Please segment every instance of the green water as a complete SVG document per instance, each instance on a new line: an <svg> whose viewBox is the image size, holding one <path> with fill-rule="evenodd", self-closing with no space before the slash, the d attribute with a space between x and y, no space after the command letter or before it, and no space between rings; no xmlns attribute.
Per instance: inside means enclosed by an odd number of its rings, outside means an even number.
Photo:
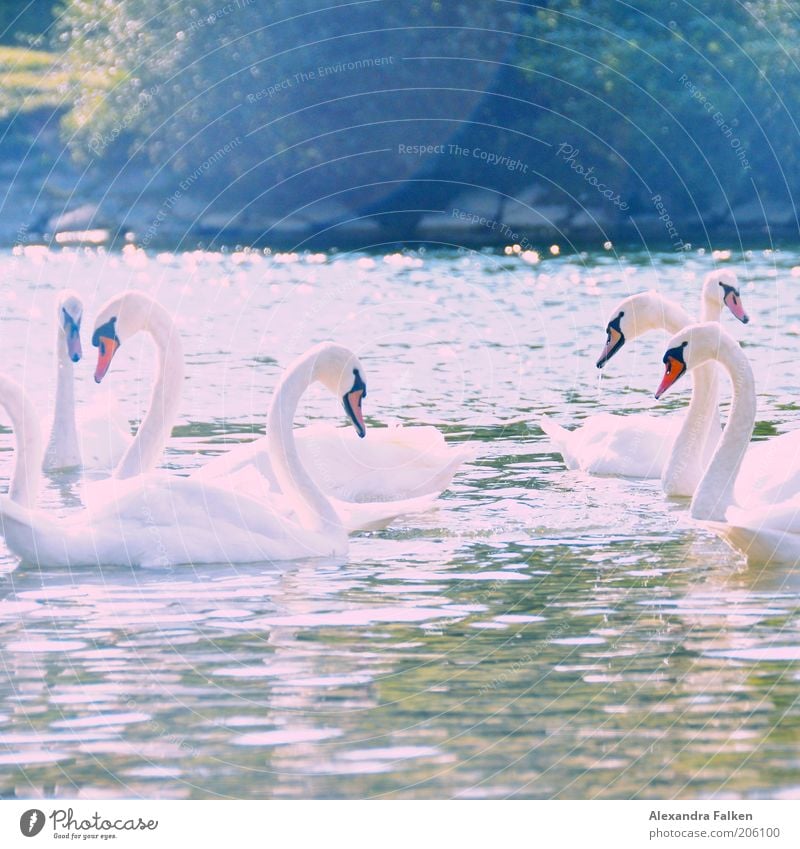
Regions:
<svg viewBox="0 0 800 849"><path fill-rule="evenodd" d="M135 570L113 567L56 571L3 554L0 563L0 790L3 797L301 798L438 797L626 798L631 797L796 797L800 792L800 572L749 569L712 534L691 524L682 501L665 502L657 482L598 479L565 470L535 422L542 411L569 425L596 410L675 412L687 403L689 383L656 405L664 337L656 333L627 347L598 378L594 365L608 312L620 297L655 286L695 309L709 256L591 254L530 264L497 254L441 253L282 258L228 254L124 255L77 251L0 256L4 370L26 385L46 422L52 393L53 295L60 286L73 286L86 300L87 325L100 302L127 286L142 288L161 299L180 324L187 362L183 409L165 463L180 473L263 427L266 406L281 369L310 344L332 337L356 349L369 371L368 424L436 424L453 440L479 443L481 457L465 466L433 512L396 522L386 531L355 535L343 561ZM800 316L795 252L733 255L752 325L725 324L747 347L759 388L759 431L763 436L798 426L797 356ZM146 406L154 361L148 342L130 342L118 354L107 382L128 418L136 421ZM341 420L340 410L324 392L310 392L297 421ZM45 509L73 510L80 491L74 481L54 481L44 491ZM91 351L87 338L76 391L82 404L93 398ZM13 440L6 426L0 436L0 486L5 488L13 459Z"/></svg>

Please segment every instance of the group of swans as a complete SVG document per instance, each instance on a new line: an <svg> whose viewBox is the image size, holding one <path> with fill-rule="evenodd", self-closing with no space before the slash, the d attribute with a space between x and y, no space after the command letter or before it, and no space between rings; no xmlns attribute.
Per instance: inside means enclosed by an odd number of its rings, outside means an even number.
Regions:
<svg viewBox="0 0 800 849"><path fill-rule="evenodd" d="M185 477L156 470L180 409L184 354L178 329L166 309L145 293L130 290L109 300L99 311L91 338L98 352L95 382L102 382L122 344L142 332L150 336L158 352L156 374L148 410L133 438L124 421L76 419L72 368L82 357L80 335L83 307L77 294L65 291L58 299L57 374L53 427L44 451L36 413L21 386L0 375L0 403L11 420L17 447L8 495L0 498L0 520L7 545L16 554L44 565L129 564L134 565L261 561L344 554L352 531L381 527L398 516L429 508L463 462L475 456L474 448L448 446L434 427L375 428L367 441L362 405L368 389L364 367L352 350L325 342L302 354L283 374L268 409L266 436L234 448ZM745 325L749 320L732 272L711 272L703 281L700 323L695 324L679 304L651 291L621 300L606 326L606 343L596 366L603 368L627 342L658 328L673 334L663 359L667 370L655 397L660 398L684 373L693 376L692 398L685 414L668 416L598 414L570 432L545 417L541 423L569 467L596 474L660 479L665 495L691 497L691 517L707 524L752 561L796 563L800 558L800 430L751 445L757 400L752 369L737 342L719 324L724 308ZM36 507L42 469L51 474L74 467L104 470L108 478L87 485L86 508L62 518ZM293 423L300 397L312 383L321 383L340 401L352 427L316 425L294 432ZM728 373L733 387L732 407L724 430L719 423L719 367Z"/></svg>
<svg viewBox="0 0 800 849"><path fill-rule="evenodd" d="M141 331L150 335L158 351L157 372L147 413L133 438L115 439L105 452L111 478L87 485L87 507L62 519L36 507L42 467L49 471L82 465L70 366L81 359L80 326L83 305L73 292L59 298L58 376L53 430L47 452L43 452L36 412L20 386L0 375L0 404L10 418L16 441L16 455L8 495L0 498L0 520L7 545L17 555L44 565L231 563L341 555L347 550L347 533L382 526L398 516L427 509L449 483L458 467L475 453L470 447L451 448L433 427L375 428L376 440L367 440L362 405L367 389L364 366L349 349L325 342L307 351L286 370L272 398L267 418L267 436L186 477L155 471L179 410L183 375L183 353L178 329L164 308L143 292L129 291L111 299L99 311L91 339L98 352L95 382L102 382L120 345ZM310 428L296 439L292 421L301 396L312 383L321 383L339 399L354 430L346 437L340 428ZM376 442L366 453L360 448Z"/></svg>
<svg viewBox="0 0 800 849"><path fill-rule="evenodd" d="M661 478L665 494L672 496L691 496L719 439L721 431L718 409L719 392L717 370L711 363L693 374L693 392L687 417L634 414L625 416L603 413L591 416L577 429L569 431L547 418L541 419L541 426L563 457L567 467L599 475L645 478ZM678 303L655 292L645 292L623 299L613 311L606 328L607 342L596 364L601 369L628 342L651 331L662 330L672 334L692 323L688 314ZM748 323L734 275L728 271L708 273L702 287L701 320L719 322L724 306L743 323ZM683 430L685 446L680 452L674 450L676 439Z"/></svg>
<svg viewBox="0 0 800 849"><path fill-rule="evenodd" d="M598 414L571 432L545 418L541 425L562 455L568 467L596 474L660 479L665 495L691 497L690 515L711 527L752 562L796 563L800 557L800 431L794 431L751 445L756 409L756 394L752 369L738 343L720 326L723 305L742 323L749 322L732 272L711 272L704 278L700 323L693 323L678 304L651 291L624 299L613 312L606 329L606 344L596 365L601 369L625 343L651 330L664 329L673 335L663 359L667 372L655 395L657 399L685 373L693 376L692 398L685 414L660 418L641 414L629 416ZM724 430L720 430L718 373L719 366L729 375L733 388L732 407Z"/></svg>

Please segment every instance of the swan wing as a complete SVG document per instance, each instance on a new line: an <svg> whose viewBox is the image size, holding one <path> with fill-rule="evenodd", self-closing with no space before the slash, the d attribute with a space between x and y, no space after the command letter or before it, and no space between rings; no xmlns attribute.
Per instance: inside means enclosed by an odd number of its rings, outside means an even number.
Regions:
<svg viewBox="0 0 800 849"><path fill-rule="evenodd" d="M752 443L749 447L735 484L735 498L738 505L748 506L762 504L778 504L792 498L800 492L800 429L760 442Z"/></svg>
<svg viewBox="0 0 800 849"><path fill-rule="evenodd" d="M542 421L542 426L562 453L568 468L581 470L598 475L644 478L660 478L681 423L672 417L637 414L622 416L602 412L590 417L580 426L572 431L567 431L549 420Z"/></svg>
<svg viewBox="0 0 800 849"><path fill-rule="evenodd" d="M334 427L324 422L294 432L298 452L305 467L325 493L347 501L376 502L406 499L444 491L462 464L476 457L477 449L471 445L450 446L435 427L405 427L371 428L367 439L359 439L352 427ZM249 468L255 468L274 492L279 489L270 460L265 438L236 447L207 463L193 474L194 479L209 481L224 481L228 487L234 479L254 485L254 478L238 476ZM256 491L264 493L262 487L256 485Z"/></svg>

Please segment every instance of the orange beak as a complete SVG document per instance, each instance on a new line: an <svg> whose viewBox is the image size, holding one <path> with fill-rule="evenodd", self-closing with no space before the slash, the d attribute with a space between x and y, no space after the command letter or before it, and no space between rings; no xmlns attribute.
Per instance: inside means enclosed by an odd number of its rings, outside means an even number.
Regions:
<svg viewBox="0 0 800 849"><path fill-rule="evenodd" d="M666 357L666 368L664 376L655 394L655 398L658 399L671 387L686 370L686 364L673 357Z"/></svg>
<svg viewBox="0 0 800 849"><path fill-rule="evenodd" d="M100 336L98 342L98 358L94 378L96 383L100 383L106 374L109 368L115 353L119 346L119 341L104 336Z"/></svg>

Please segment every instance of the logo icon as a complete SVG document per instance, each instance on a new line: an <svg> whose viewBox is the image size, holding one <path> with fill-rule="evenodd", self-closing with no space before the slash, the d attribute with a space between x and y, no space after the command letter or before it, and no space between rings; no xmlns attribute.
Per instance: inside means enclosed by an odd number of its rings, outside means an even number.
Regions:
<svg viewBox="0 0 800 849"><path fill-rule="evenodd" d="M30 837L38 835L43 829L45 822L45 815L41 810L35 809L31 809L24 812L20 819L20 829L23 835Z"/></svg>

